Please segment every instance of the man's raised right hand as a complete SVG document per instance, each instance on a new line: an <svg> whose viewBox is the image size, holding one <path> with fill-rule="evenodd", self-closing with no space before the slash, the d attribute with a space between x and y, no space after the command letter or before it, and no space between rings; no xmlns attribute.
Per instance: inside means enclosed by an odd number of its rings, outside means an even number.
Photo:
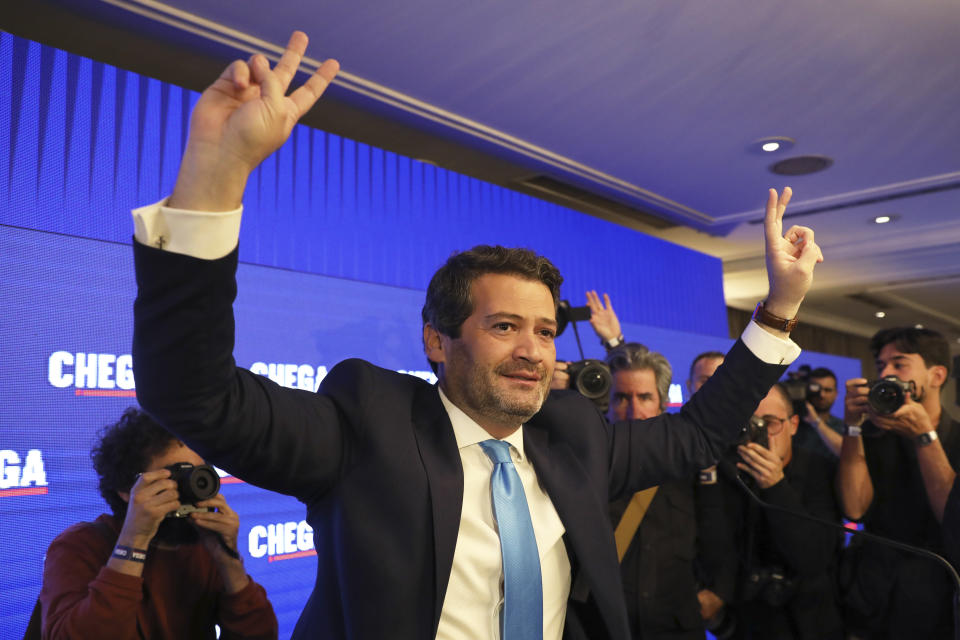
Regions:
<svg viewBox="0 0 960 640"><path fill-rule="evenodd" d="M303 32L295 31L291 36L285 51L275 68L271 70L267 58L257 53L247 62L235 61L203 93L192 113L189 136L176 185L167 206L184 209L211 211L230 211L240 206L247 179L252 171L287 140L295 124L318 100L339 71L339 63L334 59L326 60L306 83L290 94L286 94L306 49L308 38Z"/></svg>

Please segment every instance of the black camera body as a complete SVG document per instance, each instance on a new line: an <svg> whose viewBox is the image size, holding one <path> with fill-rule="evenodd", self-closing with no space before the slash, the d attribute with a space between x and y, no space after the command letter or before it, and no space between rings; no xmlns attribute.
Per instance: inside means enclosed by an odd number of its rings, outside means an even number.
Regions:
<svg viewBox="0 0 960 640"><path fill-rule="evenodd" d="M220 481L219 476L214 468L208 465L195 465L185 462L178 462L164 467L171 472L170 478L176 482L181 507L175 511L169 513L166 517L171 518L184 518L194 511L202 511L213 512L214 508L206 507L197 507L196 503L215 497L218 493L220 488Z"/></svg>
<svg viewBox="0 0 960 640"><path fill-rule="evenodd" d="M916 393L916 387L914 381L904 381L895 376L891 375L877 380L868 382L868 403L875 413L882 415L888 415L897 411L906 402L906 394L910 393L915 399Z"/></svg>
<svg viewBox="0 0 960 640"><path fill-rule="evenodd" d="M742 426L737 440L735 445L745 445L752 442L758 443L765 448L769 448L769 436L766 423L760 416L751 416L747 424Z"/></svg>
<svg viewBox="0 0 960 640"><path fill-rule="evenodd" d="M788 378L781 383L785 388L793 406L793 411L795 415L804 416L808 413L806 403L821 395L822 389L821 384L810 381L810 375L811 369L809 365L801 365L797 371L792 371L787 374Z"/></svg>
<svg viewBox="0 0 960 640"><path fill-rule="evenodd" d="M570 378L570 387L592 401L605 411L609 401L609 393L612 386L612 374L608 366L600 360L586 359L570 363L566 369Z"/></svg>
<svg viewBox="0 0 960 640"><path fill-rule="evenodd" d="M591 314L590 308L586 306L573 308L567 300L561 300L558 305L557 314L557 336L561 335L568 325L573 328L582 360L571 362L566 369L570 379L569 386L594 403L600 411L605 413L609 405L609 394L613 381L612 374L608 366L603 361L585 358L577 329L577 321L589 321Z"/></svg>
<svg viewBox="0 0 960 640"><path fill-rule="evenodd" d="M747 601L759 600L773 607L782 607L795 596L797 585L796 580L787 575L786 571L780 567L773 566L756 568L750 571L745 580L743 590L743 599Z"/></svg>

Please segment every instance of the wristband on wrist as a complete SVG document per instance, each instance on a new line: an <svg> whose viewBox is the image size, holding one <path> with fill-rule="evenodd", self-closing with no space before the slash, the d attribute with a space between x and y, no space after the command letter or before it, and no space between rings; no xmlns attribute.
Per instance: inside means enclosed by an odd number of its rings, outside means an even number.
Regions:
<svg viewBox="0 0 960 640"><path fill-rule="evenodd" d="M608 351L613 349L623 344L625 339L622 333L618 336L608 340L604 339L601 339L601 345L605 347Z"/></svg>
<svg viewBox="0 0 960 640"><path fill-rule="evenodd" d="M115 546L111 556L123 560L145 563L147 552L145 549L138 549L119 544Z"/></svg>
<svg viewBox="0 0 960 640"><path fill-rule="evenodd" d="M916 436L917 445L922 447L929 445L935 441L939 439L936 431L934 429L930 431Z"/></svg>
<svg viewBox="0 0 960 640"><path fill-rule="evenodd" d="M851 437L860 437L862 432L862 427L858 425L846 425L845 430L845 435Z"/></svg>
<svg viewBox="0 0 960 640"><path fill-rule="evenodd" d="M759 324L771 327L780 331L789 332L797 327L799 316L789 319L783 318L768 311L765 307L765 301L760 301L757 306L752 317L753 320Z"/></svg>

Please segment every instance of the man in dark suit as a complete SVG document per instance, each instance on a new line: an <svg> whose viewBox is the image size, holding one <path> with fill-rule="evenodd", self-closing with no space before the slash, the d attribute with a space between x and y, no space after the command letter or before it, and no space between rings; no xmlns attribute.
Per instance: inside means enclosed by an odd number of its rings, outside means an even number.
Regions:
<svg viewBox="0 0 960 640"><path fill-rule="evenodd" d="M607 501L671 477L684 477L711 463L799 350L786 336L821 256L810 229L795 227L781 236L781 219L791 192L769 194L765 227L771 290L758 319L731 350L724 365L679 415L609 426L591 404L574 393L546 397L555 362L556 305L561 277L550 262L528 251L485 246L453 256L431 280L424 307L423 339L426 355L438 370L438 386L352 359L335 366L317 394L285 389L237 367L232 359L236 253L242 193L251 170L284 142L298 118L314 103L338 70L336 61L326 61L300 89L284 96L306 46L306 35L295 33L275 70L260 56L232 64L198 100L177 184L169 201L135 211L138 297L135 307L134 363L140 404L203 456L251 483L295 496L305 503L318 554L317 583L293 635L302 638L584 638L587 624L613 639L629 636L612 532L604 514ZM527 628L514 636L516 623Z"/></svg>

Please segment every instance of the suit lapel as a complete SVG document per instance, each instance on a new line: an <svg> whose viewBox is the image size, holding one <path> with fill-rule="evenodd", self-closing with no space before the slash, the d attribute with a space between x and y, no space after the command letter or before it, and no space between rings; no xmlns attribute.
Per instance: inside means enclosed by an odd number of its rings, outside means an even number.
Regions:
<svg viewBox="0 0 960 640"><path fill-rule="evenodd" d="M435 564L435 606L432 637L436 632L451 571L458 533L463 499L463 469L451 423L439 397L436 387L422 387L414 403L414 428L420 454L428 481L433 521Z"/></svg>
<svg viewBox="0 0 960 640"><path fill-rule="evenodd" d="M567 444L550 440L547 430L529 422L524 428L524 448L534 466L539 480L550 497L565 528L569 549L575 557L571 558L571 566L576 567L572 581L570 598L584 603L591 591L606 623L614 627L619 623L624 627L618 631L626 632L625 606L616 604L623 598L618 581L609 576L619 576L619 570L612 530L608 524L609 516L593 490L589 475ZM610 628L613 637L620 637L616 628Z"/></svg>

